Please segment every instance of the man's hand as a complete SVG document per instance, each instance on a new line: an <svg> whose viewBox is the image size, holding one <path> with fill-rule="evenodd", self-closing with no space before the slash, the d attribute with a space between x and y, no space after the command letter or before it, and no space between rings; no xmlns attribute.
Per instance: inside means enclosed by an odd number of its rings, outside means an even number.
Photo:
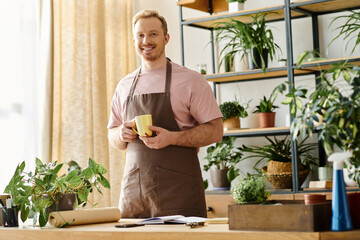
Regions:
<svg viewBox="0 0 360 240"><path fill-rule="evenodd" d="M133 142L134 140L137 136L137 134L133 131L132 127L134 126L134 121L127 121L129 122L124 122L120 127L120 137L121 141L126 142Z"/></svg>
<svg viewBox="0 0 360 240"><path fill-rule="evenodd" d="M143 141L146 146L152 149L158 149L163 148L167 146L172 144L172 132L169 131L163 128L154 126L148 126L149 130L156 132L156 136L154 137L146 137L140 136L139 138Z"/></svg>

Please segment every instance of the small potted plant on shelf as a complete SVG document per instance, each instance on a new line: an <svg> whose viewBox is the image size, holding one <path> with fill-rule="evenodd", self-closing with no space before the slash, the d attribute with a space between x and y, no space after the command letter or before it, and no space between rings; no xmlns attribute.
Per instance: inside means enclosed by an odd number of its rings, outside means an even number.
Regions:
<svg viewBox="0 0 360 240"><path fill-rule="evenodd" d="M12 196L14 203L21 214L21 219L23 222L28 218L33 218L34 227L38 218L41 227L45 226L48 221L50 211L73 210L76 205L79 207L88 203L92 204L88 199L89 194L95 189L101 193L100 186L110 189L110 184L104 175L107 171L104 167L93 160L89 159L87 168L82 170L78 164L74 161L65 164L56 162L50 163L44 163L36 157L35 168L34 172L25 172L25 161L18 165L12 178L6 187L4 192L8 193ZM68 172L59 177L60 169L67 164Z"/></svg>
<svg viewBox="0 0 360 240"><path fill-rule="evenodd" d="M326 58L321 57L318 49L314 49L316 50L308 50L301 53L298 58L297 63L299 69L303 63L306 62L311 62L316 61L325 60Z"/></svg>
<svg viewBox="0 0 360 240"><path fill-rule="evenodd" d="M334 152L335 146L344 151L351 151L353 156L347 166L353 170L349 177L355 180L360 184L360 139L359 135L360 123L360 68L352 65L343 61L337 63L332 65L330 69L320 72L319 80L314 90L307 96L308 89L302 86L296 87L292 87L290 93L287 94L283 104L290 104L291 113L294 118L291 125L291 131L295 140L300 136L311 135L315 130L319 141L323 146L328 156Z"/></svg>
<svg viewBox="0 0 360 240"><path fill-rule="evenodd" d="M230 189L230 184L239 174L239 169L236 168L236 164L241 161L242 153L238 149L234 147L235 137L223 137L223 140L215 145L207 148L207 155L205 158L208 162L204 167L205 172L210 170L211 181L215 190L226 190Z"/></svg>
<svg viewBox="0 0 360 240"><path fill-rule="evenodd" d="M235 12L240 11L244 9L244 3L247 1L245 0L227 0L229 7L228 6L229 12Z"/></svg>
<svg viewBox="0 0 360 240"><path fill-rule="evenodd" d="M286 85L285 84L281 84L276 87L275 87L270 96L268 99L264 96L260 101L259 105L255 106L256 109L252 112L254 113L258 113L259 128L263 128L274 127L275 125L275 114L274 110L279 107L275 105L274 104L274 103L276 99L279 92L281 93L286 89Z"/></svg>
<svg viewBox="0 0 360 240"><path fill-rule="evenodd" d="M272 184L275 189L292 188L292 168L291 145L291 141L287 139L288 135L283 140L278 140L275 136L273 140L266 136L265 137L270 143L262 147L256 146L247 146L243 145L238 149L244 153L250 153L250 155L243 157L242 160L253 158L259 158L254 165L254 169L260 173L263 171L267 180ZM308 138L304 138L297 146L298 165L299 173L299 185L301 185L306 178L309 172L311 166L317 164L317 158L313 157L309 152L317 147L317 143L304 143ZM267 162L267 166L262 167L260 171L259 169Z"/></svg>
<svg viewBox="0 0 360 240"><path fill-rule="evenodd" d="M219 22L215 24L215 29L217 32L215 36L215 40L217 43L224 42L224 47L221 49L220 54L221 58L219 68L225 60L226 56L233 56L237 53L240 53L242 60L247 54L247 50L251 58L249 62L251 69L257 68L261 68L265 74L268 61L268 55L272 61L273 60L277 50L281 50L279 46L274 42L274 38L271 29L266 27L266 18L267 13L263 14L258 13L252 17L253 21L249 24L233 19L228 22Z"/></svg>
<svg viewBox="0 0 360 240"><path fill-rule="evenodd" d="M238 118L244 118L248 116L247 108L249 107L249 103L248 103L243 106L236 100L232 101L221 103L219 107L222 113L223 117L222 119L223 123L224 129L228 130L233 129L239 129L240 127L240 119Z"/></svg>
<svg viewBox="0 0 360 240"><path fill-rule="evenodd" d="M234 200L239 204L248 203L261 203L266 201L271 194L266 189L266 181L265 177L261 174L252 174L248 173L246 177L242 179L236 184L231 188L231 195Z"/></svg>

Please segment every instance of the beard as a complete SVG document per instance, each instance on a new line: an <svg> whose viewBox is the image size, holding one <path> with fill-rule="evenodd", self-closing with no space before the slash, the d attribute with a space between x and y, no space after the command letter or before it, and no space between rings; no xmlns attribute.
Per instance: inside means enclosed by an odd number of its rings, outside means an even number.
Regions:
<svg viewBox="0 0 360 240"><path fill-rule="evenodd" d="M138 49L138 53L141 57L142 58L147 61L152 62L153 62L160 58L164 53L165 49L164 47L159 49L156 49L156 45L155 47L155 51L150 54L147 54L143 53L143 52L141 48ZM140 55L139 53L140 50Z"/></svg>

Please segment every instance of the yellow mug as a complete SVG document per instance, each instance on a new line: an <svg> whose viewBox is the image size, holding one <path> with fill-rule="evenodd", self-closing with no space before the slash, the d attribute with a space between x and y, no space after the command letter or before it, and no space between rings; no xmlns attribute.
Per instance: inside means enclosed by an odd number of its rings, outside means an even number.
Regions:
<svg viewBox="0 0 360 240"><path fill-rule="evenodd" d="M135 118L136 130L134 127L132 128L134 132L141 136L152 136L152 131L148 129L148 126L152 126L152 118L151 114L148 114L144 115L136 116Z"/></svg>

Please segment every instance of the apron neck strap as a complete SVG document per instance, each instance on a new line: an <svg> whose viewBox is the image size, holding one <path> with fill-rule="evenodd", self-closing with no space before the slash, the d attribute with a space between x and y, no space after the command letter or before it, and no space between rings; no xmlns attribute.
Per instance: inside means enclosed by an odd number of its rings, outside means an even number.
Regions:
<svg viewBox="0 0 360 240"><path fill-rule="evenodd" d="M166 69L166 77L165 92L170 92L171 79L172 67L170 60L170 59L167 58ZM138 79L141 73L141 67L140 67L137 72L135 77L133 81L129 92L129 96L133 96Z"/></svg>

